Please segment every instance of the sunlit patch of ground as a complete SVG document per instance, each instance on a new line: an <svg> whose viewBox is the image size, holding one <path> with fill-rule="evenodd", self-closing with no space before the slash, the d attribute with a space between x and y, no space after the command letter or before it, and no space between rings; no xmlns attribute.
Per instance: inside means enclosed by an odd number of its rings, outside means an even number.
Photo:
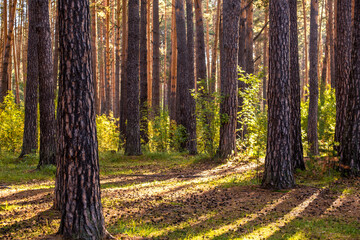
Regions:
<svg viewBox="0 0 360 240"><path fill-rule="evenodd" d="M200 159L178 154L159 154L147 155L137 158L126 158L121 155L109 153L101 156L101 169L102 198L107 229L119 239L294 239L360 239L360 186L359 179L340 180L334 175L325 176L309 174L313 169L297 174L299 186L291 191L272 191L259 188L259 173L262 169L262 162L247 160L229 162L224 164L213 162L206 163ZM52 210L54 182L45 179L53 178L48 171L38 173L31 178L32 171L24 172L24 182L15 177L9 182L0 183L0 208L0 239L53 239L59 226L59 212Z"/></svg>

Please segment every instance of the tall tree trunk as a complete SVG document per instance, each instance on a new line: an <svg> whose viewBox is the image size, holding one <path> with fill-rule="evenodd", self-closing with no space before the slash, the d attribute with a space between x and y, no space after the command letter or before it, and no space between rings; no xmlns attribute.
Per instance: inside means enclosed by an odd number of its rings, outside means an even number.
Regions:
<svg viewBox="0 0 360 240"><path fill-rule="evenodd" d="M203 86L206 90L207 86L206 81L207 83L206 64L205 44L204 33L204 27L202 11L202 1L200 0L195 0L195 7L196 29L196 46L195 44L196 50L196 80L203 80L204 82L204 86Z"/></svg>
<svg viewBox="0 0 360 240"><path fill-rule="evenodd" d="M210 31L209 22L211 21L207 20L206 23L206 45L205 43L206 49L206 55L207 73L207 79L211 80L210 79L211 70L210 65L210 42L209 31ZM206 0L206 15L210 14L209 13L209 0ZM211 85L211 83L209 83L209 88Z"/></svg>
<svg viewBox="0 0 360 240"><path fill-rule="evenodd" d="M237 71L238 55L239 33L240 3L240 1L234 0L228 1L224 1L223 6L223 24L222 22L223 31L221 51L221 92L222 100L220 106L220 116L226 116L226 119L221 119L220 132L220 140L218 154L222 159L236 153L236 139L237 107L238 101Z"/></svg>
<svg viewBox="0 0 360 240"><path fill-rule="evenodd" d="M212 52L212 56L211 61L212 59L211 68L211 72L210 89L210 93L211 93L215 92L216 88L216 75L217 55L219 38L219 33L220 17L221 1L219 0L217 2L216 18L215 29L215 35L213 48Z"/></svg>
<svg viewBox="0 0 360 240"><path fill-rule="evenodd" d="M100 115L100 101L99 97L98 80L97 67L98 69L97 54L97 27L96 29L97 23L97 8L96 4L97 2L96 0L92 0L91 3L91 37L92 57L92 64L94 81L95 109L96 114Z"/></svg>
<svg viewBox="0 0 360 240"><path fill-rule="evenodd" d="M176 121L176 95L177 89L176 91L177 81L177 40L176 35L177 37L176 30L176 15L175 4L175 0L172 0L172 25L171 40L172 45L171 66L171 82L170 87L171 85L170 98L170 106L169 104L170 119Z"/></svg>
<svg viewBox="0 0 360 240"><path fill-rule="evenodd" d="M164 84L163 99L163 111L165 111L168 104L168 91L169 87L167 79L167 11L166 0L165 2L164 25L164 61L163 86Z"/></svg>
<svg viewBox="0 0 360 240"><path fill-rule="evenodd" d="M28 6L28 17L29 15L28 34L27 61L28 59L29 63L27 65L26 83L25 106L25 116L24 127L23 142L22 151L19 157L22 157L33 152L37 151L38 145L37 116L38 108L37 104L38 100L38 79L39 75L38 56L38 49L39 37L36 30L37 26L37 19L38 17L36 12L37 8L35 1L29 1Z"/></svg>
<svg viewBox="0 0 360 240"><path fill-rule="evenodd" d="M329 18L328 20L330 24L330 31L329 35L330 47L330 69L331 83L331 87L334 88L335 88L335 59L334 52L335 54L334 43L334 7L333 0L328 0L329 10Z"/></svg>
<svg viewBox="0 0 360 240"><path fill-rule="evenodd" d="M351 53L351 0L337 0L336 40L335 60L336 70L335 74L336 74L335 90L336 94L336 117L335 138L335 142L341 143L344 132L345 123L346 119L347 99L349 91L349 77L350 73ZM337 150L339 155L341 155L341 148L337 147L335 149Z"/></svg>
<svg viewBox="0 0 360 240"><path fill-rule="evenodd" d="M264 73L263 80L263 96L262 94L263 102L263 107L264 111L266 109L267 99L267 86L268 68L268 60L269 62L268 55L268 28L266 25L264 32L263 54L263 59L264 65L263 69ZM265 14L265 25L268 21L269 13L268 8L269 7L266 7Z"/></svg>
<svg viewBox="0 0 360 240"><path fill-rule="evenodd" d="M10 61L12 37L13 37L13 31L15 18L16 6L17 0L13 0L12 3L10 10L9 22L9 26L7 35L4 42L5 42L4 54L3 58L2 67L1 85L0 98L0 102L1 104L4 100L5 96L7 95L7 91L12 90L9 88L11 79L9 79L9 66L11 61Z"/></svg>
<svg viewBox="0 0 360 240"><path fill-rule="evenodd" d="M248 4L246 10L246 58L246 73L251 74L255 73L254 72L254 68L253 49L253 4L253 0L248 0L247 3Z"/></svg>
<svg viewBox="0 0 360 240"><path fill-rule="evenodd" d="M290 76L289 74L290 82L290 134L291 154L292 164L294 169L298 168L304 170L305 166L303 158L303 151L301 131L301 120L300 103L301 99L300 92L300 84L299 65L298 46L297 11L297 0L289 0L290 18Z"/></svg>
<svg viewBox="0 0 360 240"><path fill-rule="evenodd" d="M120 109L120 136L122 139L125 137L126 131L127 109L127 75L126 71L127 61L127 40L128 36L127 25L127 7L126 0L122 0L122 8L123 12L122 21L122 51L121 72L121 88Z"/></svg>
<svg viewBox="0 0 360 240"><path fill-rule="evenodd" d="M189 82L188 91L194 91L195 89L194 63L194 36L193 13L193 0L186 0L186 4L187 26L187 39L188 57L187 62L188 60L188 80ZM189 120L188 118L189 124L189 137L187 149L188 149L190 154L196 154L197 152L196 126L196 117L195 112L196 108L195 99L191 96L189 96L189 105L187 106L189 109Z"/></svg>
<svg viewBox="0 0 360 240"><path fill-rule="evenodd" d="M160 39L159 18L159 0L153 0L153 61L152 82L152 108L154 115L155 116L159 115L160 105Z"/></svg>
<svg viewBox="0 0 360 240"><path fill-rule="evenodd" d="M148 87L147 83L148 79L147 74L147 26L147 0L141 0L141 9L140 32L140 112L141 124L140 128L142 141L146 143L148 142Z"/></svg>
<svg viewBox="0 0 360 240"><path fill-rule="evenodd" d="M120 47L121 31L120 33L121 17L120 19L121 11L121 0L117 0L116 17L116 27L115 46L116 50L115 55L116 55L115 64L115 83L114 90L115 90L113 106L114 112L114 117L119 119L120 115L120 66L121 60Z"/></svg>
<svg viewBox="0 0 360 240"><path fill-rule="evenodd" d="M310 60L310 70L309 74L310 80L309 90L310 94L309 104L308 123L308 128L307 130L309 146L309 150L311 155L319 155L318 136L317 128L318 118L318 97L319 93L318 86L318 45L317 41L318 35L318 0L311 0L310 35L310 44L309 48Z"/></svg>
<svg viewBox="0 0 360 240"><path fill-rule="evenodd" d="M288 0L280 0L276 1L270 1L269 6L269 16L270 20L269 33L269 72L268 105L268 133L264 175L262 181L263 188L278 189L288 189L294 187L295 183L292 171L291 149L290 140L290 109L289 96L290 92L289 69L289 9Z"/></svg>
<svg viewBox="0 0 360 240"><path fill-rule="evenodd" d="M111 59L110 55L111 51L110 46L110 0L105 0L106 2L106 21L105 40L106 44L105 57L105 90L106 96L105 111L104 111L108 116L111 109L112 96L111 87L112 89L111 80Z"/></svg>
<svg viewBox="0 0 360 240"><path fill-rule="evenodd" d="M140 31L139 20L140 22L139 13L139 0L129 0L128 5L128 46L127 69L126 71L127 75L127 106L130 111L127 111L126 141L125 148L125 154L130 156L137 155L141 155L140 130L140 120L139 97L139 49Z"/></svg>
<svg viewBox="0 0 360 240"><path fill-rule="evenodd" d="M303 15L304 25L304 41L305 55L304 53L305 61L305 74L303 87L301 91L301 95L304 100L305 100L306 96L306 90L305 92L306 87L309 82L309 78L308 61L308 50L307 31L307 25L306 6L306 0L302 0Z"/></svg>
<svg viewBox="0 0 360 240"><path fill-rule="evenodd" d="M90 29L89 1L85 0L72 1L68 0L59 0L60 40L60 60L59 125L56 189L61 195L61 219L59 233L65 239L103 239L106 234L100 194L99 165L98 149L95 118L93 78L91 62ZM79 16L72 19L66 16ZM76 40L76 44L72 41Z"/></svg>
<svg viewBox="0 0 360 240"><path fill-rule="evenodd" d="M13 51L14 64L15 80L15 102L18 106L20 103L19 85L19 72L18 61L17 63L18 58L16 50L16 44L15 40L12 47Z"/></svg>
<svg viewBox="0 0 360 240"><path fill-rule="evenodd" d="M40 160L37 168L39 168L45 165L55 164L55 154L56 150L55 139L55 107L54 100L55 96L54 91L54 81L51 37L49 17L49 0L37 0L38 15L38 24L37 31L39 36L38 49L39 83L39 96L40 118Z"/></svg>
<svg viewBox="0 0 360 240"><path fill-rule="evenodd" d="M177 44L178 53L177 64L177 82L176 103L177 107L176 116L177 124L182 126L186 129L186 133L189 134L190 132L190 113L189 102L190 98L189 85L189 73L188 56L188 52L186 36L185 16L184 5L184 0L175 0L176 16L176 22ZM180 147L182 151L186 148L189 140L189 138L182 142Z"/></svg>
<svg viewBox="0 0 360 240"><path fill-rule="evenodd" d="M342 150L340 160L340 167L342 171L343 175L354 176L360 176L360 41L359 43L360 35L360 0L355 0L354 11L354 19L352 39L352 56L351 71L349 81L349 90L348 109L346 117L346 126L344 131L344 135L342 143Z"/></svg>

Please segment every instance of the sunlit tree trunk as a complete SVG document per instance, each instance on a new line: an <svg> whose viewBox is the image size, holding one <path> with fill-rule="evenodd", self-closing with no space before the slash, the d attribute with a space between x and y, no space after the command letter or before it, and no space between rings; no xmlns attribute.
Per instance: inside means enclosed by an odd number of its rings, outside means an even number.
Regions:
<svg viewBox="0 0 360 240"><path fill-rule="evenodd" d="M148 79L147 74L147 53L148 55L147 48L147 0L141 0L141 9L140 32L140 112L141 124L140 128L142 141L146 143L148 142L148 87L147 83Z"/></svg>
<svg viewBox="0 0 360 240"><path fill-rule="evenodd" d="M262 183L262 187L272 189L288 189L294 187L295 183L293 175L293 171L291 157L290 132L290 107L289 98L290 92L289 69L289 9L288 0L280 0L276 1L270 1L269 6L269 17L270 21L269 32L269 77L268 100L268 123L267 146L265 162L265 168Z"/></svg>
<svg viewBox="0 0 360 240"><path fill-rule="evenodd" d="M128 35L127 30L127 7L126 0L122 0L122 9L123 13L122 18L122 51L121 72L121 88L120 109L120 132L121 138L125 137L126 130L127 108L127 75L126 71L127 61L127 39Z"/></svg>

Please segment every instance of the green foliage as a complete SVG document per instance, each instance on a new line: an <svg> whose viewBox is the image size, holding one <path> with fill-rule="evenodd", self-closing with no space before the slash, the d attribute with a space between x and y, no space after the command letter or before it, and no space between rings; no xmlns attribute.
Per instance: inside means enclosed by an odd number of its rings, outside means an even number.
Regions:
<svg viewBox="0 0 360 240"><path fill-rule="evenodd" d="M258 75L249 74L245 75L240 69L239 79L237 80L244 82L245 87L243 90L239 89L239 97L243 97L243 104L242 108L238 113L238 120L242 126L238 131L238 133L241 137L238 142L239 148L243 149L247 149L247 153L250 155L257 156L257 157L265 154L267 138L267 111L261 111L262 98L259 97L259 93L261 85L262 74Z"/></svg>
<svg viewBox="0 0 360 240"><path fill-rule="evenodd" d="M336 105L335 90L330 88L328 85L324 90L323 94L321 94L319 99L318 120L318 128L319 150L321 154L332 156L334 154L333 149L334 143L334 137L336 121ZM301 102L301 117L302 135L302 139L303 143L304 153L308 152L309 148L307 140L308 113L309 103L309 99L305 102Z"/></svg>
<svg viewBox="0 0 360 240"><path fill-rule="evenodd" d="M160 111L160 115L155 117L153 121L149 121L149 128L148 132L149 136L149 150L153 152L156 151L161 152L165 152L169 150L170 144L170 131L171 133L170 120L169 115L167 111Z"/></svg>
<svg viewBox="0 0 360 240"><path fill-rule="evenodd" d="M4 102L0 104L0 150L11 151L13 152L20 151L22 145L24 126L24 114L23 110L18 107L15 103L14 95L10 91L9 94L5 97Z"/></svg>
<svg viewBox="0 0 360 240"><path fill-rule="evenodd" d="M120 138L120 133L117 125L118 119L113 117L113 115L111 111L109 115L110 116L103 115L97 116L96 120L97 128L98 145L99 149L100 152L109 151L115 151L118 149Z"/></svg>
<svg viewBox="0 0 360 240"><path fill-rule="evenodd" d="M198 151L201 153L206 153L211 156L215 156L219 143L219 138L220 120L225 121L227 116L220 116L219 113L220 103L221 99L219 94L215 92L211 93L208 89L204 88L205 84L203 79L197 85L199 86L197 93L193 92L192 95L194 97L196 104L197 128L197 133Z"/></svg>

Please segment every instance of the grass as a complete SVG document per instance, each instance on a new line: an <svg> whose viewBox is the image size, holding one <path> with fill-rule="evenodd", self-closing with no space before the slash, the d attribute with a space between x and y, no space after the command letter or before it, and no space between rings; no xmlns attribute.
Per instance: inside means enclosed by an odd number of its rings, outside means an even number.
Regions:
<svg viewBox="0 0 360 240"><path fill-rule="evenodd" d="M100 154L102 201L108 231L118 238L185 239L360 239L360 231L358 223L360 188L359 179L342 180L337 172L324 167L313 161L307 163L307 171L297 171L296 178L299 186L293 190L271 191L259 188L263 161L245 159L226 163L210 161L208 157L203 155L196 156L174 153L147 153L138 157L128 157L114 151ZM6 154L0 157L0 186L5 186L0 192L0 239L34 239L53 236L59 227L59 213L51 209L52 203L52 193L54 185L55 167L48 167L35 171L39 157L33 154L19 161L13 154Z"/></svg>

